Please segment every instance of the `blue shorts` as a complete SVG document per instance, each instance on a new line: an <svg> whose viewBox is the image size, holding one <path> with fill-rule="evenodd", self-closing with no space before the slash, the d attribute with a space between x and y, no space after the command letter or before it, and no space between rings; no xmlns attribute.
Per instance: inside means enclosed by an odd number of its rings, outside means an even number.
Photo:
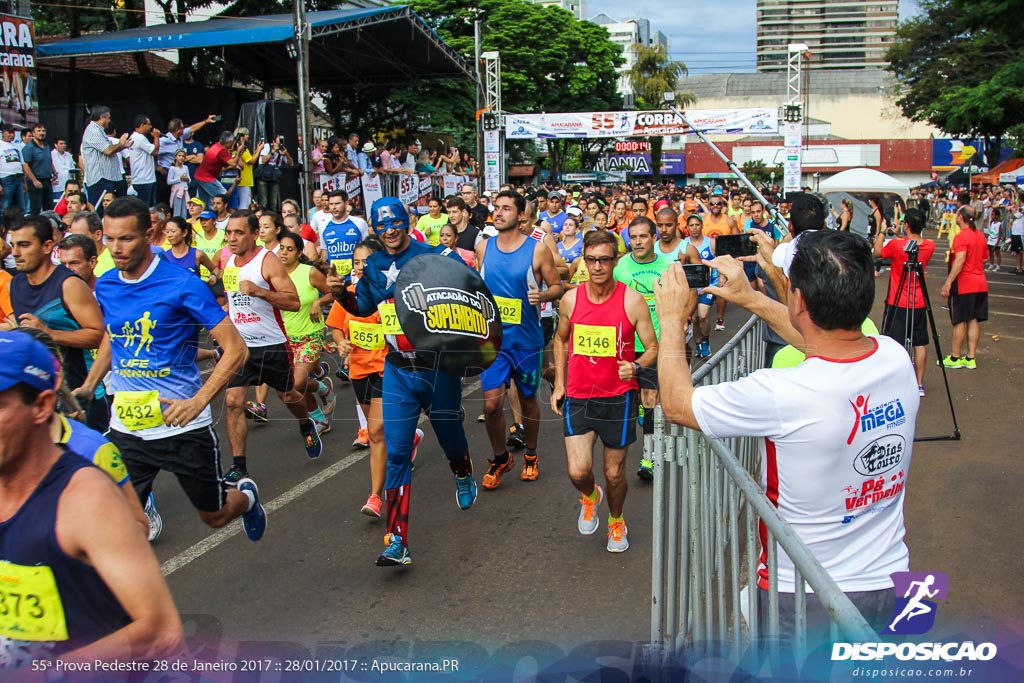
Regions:
<svg viewBox="0 0 1024 683"><path fill-rule="evenodd" d="M698 304L710 306L714 303L714 295L702 293L698 295Z"/></svg>
<svg viewBox="0 0 1024 683"><path fill-rule="evenodd" d="M481 374L481 391L487 391L508 386L513 379L521 396L527 398L536 394L540 384L543 349L508 349L502 348L494 362Z"/></svg>

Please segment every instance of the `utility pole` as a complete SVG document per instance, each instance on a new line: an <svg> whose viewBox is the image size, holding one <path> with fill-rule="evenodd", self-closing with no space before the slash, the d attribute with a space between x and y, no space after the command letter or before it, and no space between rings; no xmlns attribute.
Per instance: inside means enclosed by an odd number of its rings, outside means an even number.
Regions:
<svg viewBox="0 0 1024 683"><path fill-rule="evenodd" d="M307 150L311 149L311 133L308 106L310 102L309 57L310 25L306 22L304 0L294 0L294 37L296 49L297 73L297 91L299 115L299 138L296 151L296 165L301 167L298 177L301 209L304 215L307 208L310 195L306 170Z"/></svg>
<svg viewBox="0 0 1024 683"><path fill-rule="evenodd" d="M784 169L784 193L800 191L802 176L802 157L804 108L801 96L802 88L801 70L803 56L810 56L810 51L805 43L788 44L787 75L787 99L782 108L785 153L786 159Z"/></svg>
<svg viewBox="0 0 1024 683"><path fill-rule="evenodd" d="M477 171L478 175L477 186L479 190L483 192L483 171L481 167L484 162L481 113L482 105L482 79L480 74L481 62L481 40L482 9L474 8L474 80L476 112L474 127L476 147Z"/></svg>

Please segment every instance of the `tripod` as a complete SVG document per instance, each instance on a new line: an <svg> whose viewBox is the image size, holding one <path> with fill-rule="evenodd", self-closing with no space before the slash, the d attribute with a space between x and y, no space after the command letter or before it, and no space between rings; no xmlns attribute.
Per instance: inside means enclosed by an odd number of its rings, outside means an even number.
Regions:
<svg viewBox="0 0 1024 683"><path fill-rule="evenodd" d="M895 301L899 303L901 292L907 287L906 303L911 304L916 300L918 284L925 303L925 309L936 353L942 373L953 424L953 433L949 435L915 437L914 441L960 440L961 434L958 426L953 402L948 381L947 371L942 362L943 355L940 348L938 332L925 281L923 266L918 257L918 243L910 239L903 248L908 257L897 285ZM914 360L913 334L914 324L918 309L912 308L907 309L904 328L902 332L905 347L910 357ZM890 337L895 321L895 306L886 305L882 323L882 333Z"/></svg>

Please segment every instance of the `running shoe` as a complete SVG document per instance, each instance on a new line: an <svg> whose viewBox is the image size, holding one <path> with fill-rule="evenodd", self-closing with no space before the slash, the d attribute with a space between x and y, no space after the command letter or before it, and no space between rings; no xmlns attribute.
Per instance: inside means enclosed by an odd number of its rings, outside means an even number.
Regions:
<svg viewBox="0 0 1024 683"><path fill-rule="evenodd" d="M377 558L375 564L378 566L394 566L407 565L411 563L411 557L407 548L403 542L401 536L397 534L386 534L384 538L385 542L386 548Z"/></svg>
<svg viewBox="0 0 1024 683"><path fill-rule="evenodd" d="M697 345L697 352L696 354L698 358L706 358L711 356L709 341L708 340L704 340Z"/></svg>
<svg viewBox="0 0 1024 683"><path fill-rule="evenodd" d="M919 396L923 398L926 394L923 384L918 386Z"/></svg>
<svg viewBox="0 0 1024 683"><path fill-rule="evenodd" d="M333 387L333 381L326 377L319 381L324 385L324 390L318 391L317 394L322 404L322 410L325 415L329 415L333 413L336 405L336 396Z"/></svg>
<svg viewBox="0 0 1024 683"><path fill-rule="evenodd" d="M539 469L538 464L539 456L524 455L524 462L520 477L521 481L535 481L539 476Z"/></svg>
<svg viewBox="0 0 1024 683"><path fill-rule="evenodd" d="M329 365L325 362L321 361L318 365L310 377L317 380L321 380L328 376L329 369Z"/></svg>
<svg viewBox="0 0 1024 683"><path fill-rule="evenodd" d="M621 520L610 523L607 535L607 552L618 553L624 552L629 546L627 538L627 528L624 521Z"/></svg>
<svg viewBox="0 0 1024 683"><path fill-rule="evenodd" d="M964 357L960 359L961 367L968 369L976 369L976 359Z"/></svg>
<svg viewBox="0 0 1024 683"><path fill-rule="evenodd" d="M525 448L526 446L524 438L525 429L523 424L519 423L514 423L509 429L509 435L506 443L507 447L514 449Z"/></svg>
<svg viewBox="0 0 1024 683"><path fill-rule="evenodd" d="M163 525L162 518L156 507L154 494L150 491L144 510L149 523L149 529L148 540L152 542L156 541L159 537L162 531Z"/></svg>
<svg viewBox="0 0 1024 683"><path fill-rule="evenodd" d="M330 432L331 428L330 420L326 419L324 421L314 420L316 425L316 429L317 433L321 436Z"/></svg>
<svg viewBox="0 0 1024 683"><path fill-rule="evenodd" d="M604 497L602 488L599 486L595 486L597 493L597 500L591 501L585 496L581 495L579 499L581 506L581 510L578 521L578 529L581 534L588 535L595 533L599 525L599 520L597 514L597 509Z"/></svg>
<svg viewBox="0 0 1024 683"><path fill-rule="evenodd" d="M716 322L715 329L717 331L723 331L726 329L724 321L724 319L720 318L718 318Z"/></svg>
<svg viewBox="0 0 1024 683"><path fill-rule="evenodd" d="M653 466L653 460L641 459L637 474L638 478L644 481L652 481L654 477Z"/></svg>
<svg viewBox="0 0 1024 683"><path fill-rule="evenodd" d="M356 438L352 441L352 446L361 449L369 448L369 443L368 430L364 428L358 431Z"/></svg>
<svg viewBox="0 0 1024 683"><path fill-rule="evenodd" d="M367 499L366 503L362 506L361 513L368 516L377 518L381 518L382 500L377 494L370 494Z"/></svg>
<svg viewBox="0 0 1024 683"><path fill-rule="evenodd" d="M267 424L269 421L267 413L267 408L265 404L251 401L247 401L245 409L246 414L249 419L253 420L255 424L260 425Z"/></svg>
<svg viewBox="0 0 1024 683"><path fill-rule="evenodd" d="M473 478L472 474L464 477L456 477L457 502L460 509L467 510L472 506L476 499L477 495L477 486Z"/></svg>
<svg viewBox="0 0 1024 683"><path fill-rule="evenodd" d="M482 486L488 490L493 490L499 488L504 473L512 470L514 466L514 456L510 453L505 463L501 464L496 464L494 460L488 460L489 468L482 478Z"/></svg>
<svg viewBox="0 0 1024 683"><path fill-rule="evenodd" d="M303 430L300 421L300 430L303 437L304 447L308 457L311 459L315 459L319 458L323 450L323 446L316 429L316 421L311 418L307 418L308 422L307 429Z"/></svg>
<svg viewBox="0 0 1024 683"><path fill-rule="evenodd" d="M350 380L347 368L343 367L339 367L335 374L336 377L344 383L349 383Z"/></svg>
<svg viewBox="0 0 1024 683"><path fill-rule="evenodd" d="M228 472L222 477L222 482L229 486L236 487L240 481L249 477L247 470L242 469L236 465L232 465Z"/></svg>
<svg viewBox="0 0 1024 683"><path fill-rule="evenodd" d="M484 423L486 420L485 414L483 413L482 413L478 415L477 420L478 423Z"/></svg>
<svg viewBox="0 0 1024 683"><path fill-rule="evenodd" d="M953 359L951 355L947 355L942 361L942 365L946 368L953 369L964 367L964 363L965 359L961 358Z"/></svg>
<svg viewBox="0 0 1024 683"><path fill-rule="evenodd" d="M253 502L250 508L242 514L243 528L250 541L259 541L265 533L267 522L267 516L264 508L259 500L257 484L251 479L246 477L239 480L237 487L239 491L253 493Z"/></svg>

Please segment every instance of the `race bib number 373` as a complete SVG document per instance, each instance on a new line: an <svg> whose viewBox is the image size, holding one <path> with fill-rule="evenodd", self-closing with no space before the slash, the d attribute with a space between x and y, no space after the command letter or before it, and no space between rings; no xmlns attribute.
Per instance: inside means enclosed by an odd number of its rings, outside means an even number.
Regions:
<svg viewBox="0 0 1024 683"><path fill-rule="evenodd" d="M23 566L0 561L0 635L16 640L31 641L64 641L68 639L67 627L62 604L52 569L46 566Z"/></svg>

